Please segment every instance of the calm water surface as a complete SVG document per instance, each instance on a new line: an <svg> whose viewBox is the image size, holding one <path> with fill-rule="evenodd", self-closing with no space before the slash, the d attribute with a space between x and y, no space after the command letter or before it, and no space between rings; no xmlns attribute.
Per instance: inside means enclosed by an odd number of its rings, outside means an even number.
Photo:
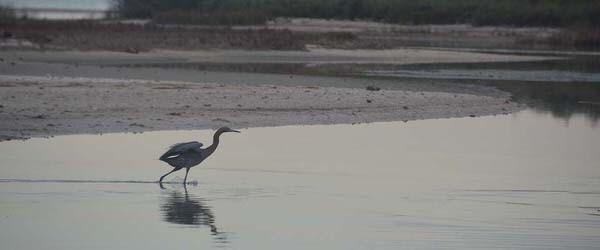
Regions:
<svg viewBox="0 0 600 250"><path fill-rule="evenodd" d="M184 188L180 184L166 183L163 190L153 181L171 168L155 159L172 143L197 139L203 141L211 137L212 131L157 132L138 134L79 135L0 143L0 240L3 249L139 249L225 248L246 249L319 249L480 248L598 249L600 245L600 131L587 116L577 115L567 120L527 110L515 114L489 117L350 125L262 128L245 129L242 134L225 134L217 153L200 166L191 170L189 179L198 183ZM172 177L170 181L181 181L182 173Z"/></svg>

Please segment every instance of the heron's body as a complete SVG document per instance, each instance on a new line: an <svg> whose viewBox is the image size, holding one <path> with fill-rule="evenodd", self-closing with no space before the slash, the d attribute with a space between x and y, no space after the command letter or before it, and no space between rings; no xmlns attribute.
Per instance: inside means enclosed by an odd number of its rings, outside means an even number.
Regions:
<svg viewBox="0 0 600 250"><path fill-rule="evenodd" d="M216 131L213 137L213 143L209 147L202 149L203 144L196 141L192 142L180 143L174 145L158 159L164 161L174 168L172 171L160 177L159 182L160 184L164 177L174 172L186 168L186 174L184 180L184 185L186 182L188 173L190 168L198 165L213 153L216 149L219 143L219 138L222 133L229 132L240 132L226 127L223 127Z"/></svg>
<svg viewBox="0 0 600 250"><path fill-rule="evenodd" d="M181 143L173 145L170 150L163 154L159 159L167 163L176 169L179 169L187 167L195 166L202 162L207 156L207 154L204 149L201 149L202 144L198 142L190 142L186 143Z"/></svg>

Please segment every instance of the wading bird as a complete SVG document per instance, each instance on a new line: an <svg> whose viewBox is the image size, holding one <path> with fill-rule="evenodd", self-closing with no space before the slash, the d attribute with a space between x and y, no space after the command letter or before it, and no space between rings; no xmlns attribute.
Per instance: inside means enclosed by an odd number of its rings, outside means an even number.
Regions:
<svg viewBox="0 0 600 250"><path fill-rule="evenodd" d="M219 143L219 139L220 135L226 132L235 132L240 133L239 131L233 130L227 127L222 127L216 131L213 137L213 143L206 148L202 149L203 144L196 141L176 144L172 145L169 150L158 159L167 163L175 169L160 177L159 183L162 183L163 178L172 173L181 169L185 168L186 172L183 184L186 185L187 176L190 168L199 164L213 153L216 149Z"/></svg>

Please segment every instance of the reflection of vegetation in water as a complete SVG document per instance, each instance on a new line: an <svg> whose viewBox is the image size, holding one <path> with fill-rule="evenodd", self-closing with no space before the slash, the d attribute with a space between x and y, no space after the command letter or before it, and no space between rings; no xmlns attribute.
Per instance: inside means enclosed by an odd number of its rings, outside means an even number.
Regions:
<svg viewBox="0 0 600 250"><path fill-rule="evenodd" d="M501 90L511 93L516 102L524 103L537 110L542 111L546 111L559 118L568 119L574 115L581 114L587 117L595 123L600 120L600 84L596 83L556 83L534 82L506 81L479 81L485 85L493 86Z"/></svg>
<svg viewBox="0 0 600 250"><path fill-rule="evenodd" d="M491 86L512 94L514 101L526 104L538 111L551 113L555 117L567 119L577 114L583 114L596 124L600 118L600 84L592 82L546 82L522 81L477 80L451 80L452 82ZM468 70L499 69L525 71L556 71L594 73L600 72L600 57L580 56L570 59L523 62L463 63L425 64L405 65L400 68L407 70L451 70L455 69ZM438 80L447 82L449 80Z"/></svg>
<svg viewBox="0 0 600 250"><path fill-rule="evenodd" d="M420 64L403 65L401 69L410 70L446 70L451 69L474 70L482 69L505 70L516 70L525 71L529 70L544 71L569 71L589 73L596 73L600 72L600 57L594 57L580 56L569 59L562 59L538 61L508 62L469 63L442 63Z"/></svg>
<svg viewBox="0 0 600 250"><path fill-rule="evenodd" d="M175 190L172 190L169 195L165 198L163 203L161 206L161 211L163 215L163 220L170 223L184 225L208 226L215 240L219 243L227 243L228 241L226 236L223 232L219 232L215 222L215 218L209 206L208 206L198 199L192 196L188 195L187 189L185 189L185 194Z"/></svg>

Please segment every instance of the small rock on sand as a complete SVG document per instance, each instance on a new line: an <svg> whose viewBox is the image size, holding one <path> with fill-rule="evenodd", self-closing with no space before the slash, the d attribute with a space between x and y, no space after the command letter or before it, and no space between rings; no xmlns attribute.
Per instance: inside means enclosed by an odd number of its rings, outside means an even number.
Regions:
<svg viewBox="0 0 600 250"><path fill-rule="evenodd" d="M216 119L212 119L212 121L217 122L223 122L230 123L230 121L226 119L220 118L214 118Z"/></svg>
<svg viewBox="0 0 600 250"><path fill-rule="evenodd" d="M147 127L145 125L137 123L132 123L130 124L129 125L129 126L142 127Z"/></svg>
<svg viewBox="0 0 600 250"><path fill-rule="evenodd" d="M381 88L374 86L368 86L367 85L366 90L371 91L377 91L381 90Z"/></svg>

